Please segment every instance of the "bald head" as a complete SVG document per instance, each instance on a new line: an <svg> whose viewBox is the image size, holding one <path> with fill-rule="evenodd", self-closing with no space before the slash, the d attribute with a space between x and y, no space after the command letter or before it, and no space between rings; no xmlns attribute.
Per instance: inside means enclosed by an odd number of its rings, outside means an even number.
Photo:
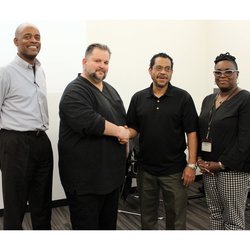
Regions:
<svg viewBox="0 0 250 250"><path fill-rule="evenodd" d="M38 26L33 25L35 24L29 23L23 23L19 25L16 29L15 33L15 37L18 37L23 30L28 27L32 27L36 29L38 31L39 31L37 27Z"/></svg>
<svg viewBox="0 0 250 250"><path fill-rule="evenodd" d="M26 61L31 64L34 64L35 59L39 52L40 52L41 44L40 37L40 33L38 29L34 24L28 23L23 23L18 26L15 32L15 35L14 42L17 48L19 56Z"/></svg>

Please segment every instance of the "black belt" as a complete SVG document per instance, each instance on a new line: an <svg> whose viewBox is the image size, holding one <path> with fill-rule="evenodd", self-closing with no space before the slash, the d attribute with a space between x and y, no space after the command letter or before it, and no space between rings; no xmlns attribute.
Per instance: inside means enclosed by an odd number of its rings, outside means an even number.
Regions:
<svg viewBox="0 0 250 250"><path fill-rule="evenodd" d="M46 134L45 131L41 130L27 131L21 131L11 130L1 129L0 132L2 131L3 132L18 134L23 134L30 135L38 137L42 136Z"/></svg>

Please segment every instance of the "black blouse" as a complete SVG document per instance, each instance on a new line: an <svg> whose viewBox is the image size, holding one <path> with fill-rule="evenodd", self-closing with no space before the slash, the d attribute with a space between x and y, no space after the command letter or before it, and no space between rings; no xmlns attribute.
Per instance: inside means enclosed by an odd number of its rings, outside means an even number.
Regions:
<svg viewBox="0 0 250 250"><path fill-rule="evenodd" d="M242 90L230 99L221 104L221 106L215 109L214 105L216 94L212 94L206 97L203 101L200 116L199 118L200 140L204 140L207 136L209 120L211 123L208 139L212 144L212 152L204 152L199 149L203 160L210 161L220 161L225 165L228 170L233 170L237 171L250 172L250 94L247 90Z"/></svg>

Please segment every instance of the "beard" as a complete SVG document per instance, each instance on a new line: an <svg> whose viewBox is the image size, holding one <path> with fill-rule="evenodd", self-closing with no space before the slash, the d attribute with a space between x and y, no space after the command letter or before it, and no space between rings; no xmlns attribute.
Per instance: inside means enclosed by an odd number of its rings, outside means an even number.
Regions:
<svg viewBox="0 0 250 250"><path fill-rule="evenodd" d="M101 77L97 77L99 76L95 73L97 72L92 72L94 73L90 73L89 76L94 82L99 83L103 81L106 77L106 74L105 74Z"/></svg>
<svg viewBox="0 0 250 250"><path fill-rule="evenodd" d="M156 81L155 82L154 81L155 87L160 88L165 88L168 84L168 82L167 81L163 83L159 83Z"/></svg>

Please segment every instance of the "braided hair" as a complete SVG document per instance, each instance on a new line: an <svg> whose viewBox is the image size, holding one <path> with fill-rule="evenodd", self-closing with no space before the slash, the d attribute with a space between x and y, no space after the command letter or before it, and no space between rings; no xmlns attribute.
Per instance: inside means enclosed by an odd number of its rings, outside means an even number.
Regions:
<svg viewBox="0 0 250 250"><path fill-rule="evenodd" d="M238 66L236 62L236 58L233 56L229 54L231 53L227 52L225 54L221 54L218 56L216 58L214 62L216 64L219 62L224 60L232 62L235 66L236 68L236 70L238 70Z"/></svg>

